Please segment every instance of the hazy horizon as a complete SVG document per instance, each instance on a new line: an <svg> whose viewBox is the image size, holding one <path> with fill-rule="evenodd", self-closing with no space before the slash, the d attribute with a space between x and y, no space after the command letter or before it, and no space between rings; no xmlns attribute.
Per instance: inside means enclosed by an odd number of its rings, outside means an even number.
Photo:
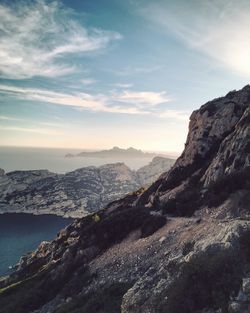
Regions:
<svg viewBox="0 0 250 313"><path fill-rule="evenodd" d="M77 154L84 151L89 151L91 150L78 149L74 149L30 147L7 147L0 146L0 168L4 169L5 172L9 172L17 170L48 170L57 173L64 173L76 170L77 169L90 166L94 166L98 167L106 164L123 163L127 165L131 170L136 170L148 164L152 161L153 157L149 156L134 157L127 155L116 156L112 155L105 157L97 157L89 156L68 158L64 156L68 153ZM156 154L163 155L167 158L175 159L180 155L173 153L164 153L155 151Z"/></svg>
<svg viewBox="0 0 250 313"><path fill-rule="evenodd" d="M92 152L106 150L110 150L114 148L115 147L117 147L121 149L126 149L133 148L137 150L140 150L144 152L151 153L160 153L178 156L182 151L174 151L154 150L148 150L140 149L140 147L128 146L122 146L116 145L107 147L92 149L81 147L72 148L70 147L58 147L38 146L32 146L4 145L0 145L0 148L11 148L30 149L43 149L60 150L67 151L67 150L71 151L80 152L85 151Z"/></svg>

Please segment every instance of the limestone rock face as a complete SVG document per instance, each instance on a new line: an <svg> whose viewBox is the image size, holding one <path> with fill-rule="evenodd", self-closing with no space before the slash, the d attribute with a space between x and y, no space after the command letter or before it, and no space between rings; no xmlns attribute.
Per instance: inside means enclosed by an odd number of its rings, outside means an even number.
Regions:
<svg viewBox="0 0 250 313"><path fill-rule="evenodd" d="M229 306L229 313L246 313L250 312L250 279L249 277L247 278L243 278L242 282L242 286L236 298L232 300Z"/></svg>
<svg viewBox="0 0 250 313"><path fill-rule="evenodd" d="M0 194L1 198L0 209L3 212L27 212L35 214L53 214L74 217L81 217L93 211L100 209L110 202L140 187L136 180L136 175L128 167L121 163L105 165L99 168L93 167L88 167L76 170L62 175L51 173L47 171L17 171L8 173L0 178Z"/></svg>
<svg viewBox="0 0 250 313"><path fill-rule="evenodd" d="M202 197L206 198L205 193L213 183L235 173L240 170L249 169L250 163L250 157L249 153L250 145L249 141L250 137L250 86L248 85L241 90L228 93L226 96L211 101L202 106L199 110L193 112L190 118L189 131L184 151L170 171L162 175L146 192L142 194L138 202L143 205L151 206L170 211L175 210L174 200L178 206L178 202L182 202L183 195L196 187L197 193L196 197ZM195 203L196 209L201 204ZM184 211L179 214L186 214Z"/></svg>
<svg viewBox="0 0 250 313"><path fill-rule="evenodd" d="M78 312L117 313L249 313L250 269L250 212L249 125L250 87L246 86L243 90L231 92L222 98L211 101L192 114L186 147L183 153L169 172L161 175L147 190L139 190L109 204L104 209L77 220L60 232L55 240L49 243L42 243L37 250L28 254L22 258L17 266L17 270L9 276L0 280L0 313L73 313ZM128 174L125 170L118 177L126 182Z"/></svg>
<svg viewBox="0 0 250 313"><path fill-rule="evenodd" d="M147 165L137 170L137 174L140 185L146 187L150 185L153 182L158 179L158 178L162 173L166 172L166 169L170 169L172 166L175 160L162 157L154 157L152 161Z"/></svg>
<svg viewBox="0 0 250 313"><path fill-rule="evenodd" d="M11 212L22 212L36 214L54 214L69 217L80 217L103 208L109 203L152 182L156 178L163 172L169 169L175 160L160 157L154 159L149 165L137 171L133 171L123 163L108 164L98 167L86 167L61 175L53 173L46 170L16 171L5 174L3 170L0 171L0 213Z"/></svg>
<svg viewBox="0 0 250 313"><path fill-rule="evenodd" d="M5 172L3 169L0 169L0 176L4 176Z"/></svg>

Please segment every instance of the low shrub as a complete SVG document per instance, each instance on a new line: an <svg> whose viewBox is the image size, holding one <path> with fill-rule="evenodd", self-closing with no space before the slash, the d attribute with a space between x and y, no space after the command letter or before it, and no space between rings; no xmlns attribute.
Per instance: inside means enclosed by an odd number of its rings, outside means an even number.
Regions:
<svg viewBox="0 0 250 313"><path fill-rule="evenodd" d="M161 215L151 215L150 217L145 220L141 228L141 237L147 237L151 235L159 229L165 225L166 221L166 217L165 217Z"/></svg>
<svg viewBox="0 0 250 313"><path fill-rule="evenodd" d="M201 199L200 195L199 188L188 187L183 191L178 194L175 199L169 199L164 206L162 210L164 214L172 214L176 216L192 216L192 215L199 207L201 203Z"/></svg>
<svg viewBox="0 0 250 313"><path fill-rule="evenodd" d="M189 241L185 242L182 249L182 253L184 256L191 252L192 251L194 246L194 242L192 241Z"/></svg>

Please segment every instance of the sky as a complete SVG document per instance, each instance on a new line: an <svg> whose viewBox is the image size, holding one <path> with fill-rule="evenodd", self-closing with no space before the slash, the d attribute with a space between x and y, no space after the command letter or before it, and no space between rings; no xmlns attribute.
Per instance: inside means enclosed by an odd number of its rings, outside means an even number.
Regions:
<svg viewBox="0 0 250 313"><path fill-rule="evenodd" d="M249 83L250 71L250 2L243 0L175 0L126 0L68 0L56 1L36 0L0 1L0 146L61 147L87 149L101 149L116 146L125 148L131 146L145 150L158 151L181 152L185 142L190 114L207 101L225 94L230 90L239 89Z"/></svg>

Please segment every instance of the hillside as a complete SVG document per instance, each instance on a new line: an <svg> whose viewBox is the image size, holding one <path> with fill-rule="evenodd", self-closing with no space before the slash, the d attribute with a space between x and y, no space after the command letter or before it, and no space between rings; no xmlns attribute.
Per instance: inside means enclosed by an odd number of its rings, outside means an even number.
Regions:
<svg viewBox="0 0 250 313"><path fill-rule="evenodd" d="M15 273L0 282L0 313L81 313L202 313L250 313L250 307L250 170L249 148L250 144L250 86L246 86L242 90L230 92L225 96L208 102L191 115L188 135L184 151L170 171L161 175L147 190L132 194L111 203L103 210L78 220L62 231L54 241L41 243L37 250L23 257Z"/></svg>
<svg viewBox="0 0 250 313"><path fill-rule="evenodd" d="M173 164L175 160L161 157L156 157L147 165L137 171L133 171L123 163L108 164L98 167L87 167L63 174L52 173L46 170L17 171L11 172L5 174L3 170L0 173L0 213L13 212L19 212L37 214L53 214L68 217L82 217L90 212L94 212L105 207L108 203L118 199L123 196L140 188L148 186L164 172L169 169Z"/></svg>

